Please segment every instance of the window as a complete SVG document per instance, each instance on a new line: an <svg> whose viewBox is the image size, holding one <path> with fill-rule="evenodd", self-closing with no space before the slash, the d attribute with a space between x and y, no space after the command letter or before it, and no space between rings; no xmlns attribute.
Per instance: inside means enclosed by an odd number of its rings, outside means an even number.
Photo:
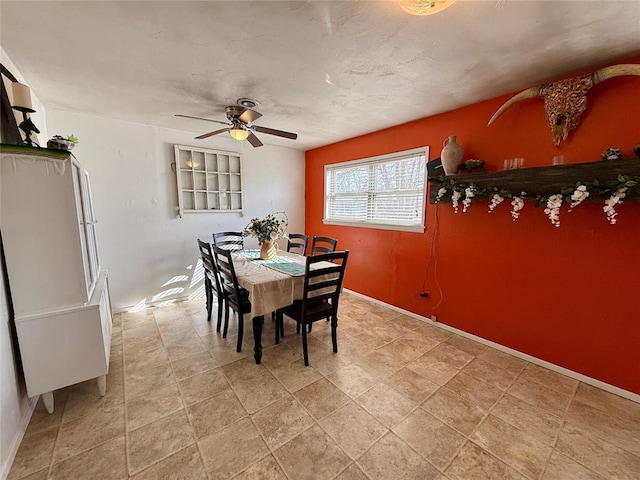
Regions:
<svg viewBox="0 0 640 480"><path fill-rule="evenodd" d="M426 160L428 153L428 146L423 148L366 159L334 164L325 166L325 198L324 223L420 232L424 232L426 169Z"/></svg>

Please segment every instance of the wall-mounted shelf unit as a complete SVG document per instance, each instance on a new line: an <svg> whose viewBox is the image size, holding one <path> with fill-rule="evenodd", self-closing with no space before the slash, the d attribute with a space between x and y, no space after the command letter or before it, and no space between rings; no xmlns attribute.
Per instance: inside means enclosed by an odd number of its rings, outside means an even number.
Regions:
<svg viewBox="0 0 640 480"><path fill-rule="evenodd" d="M457 185L464 188L473 184L479 188L496 188L510 191L514 193L525 192L529 196L559 194L563 188L575 185L578 182L592 182L596 180L604 187L608 182L615 181L619 175L640 176L640 158L617 160L527 168L490 172L453 175L429 179L431 186L429 194L429 202L434 204L440 188L452 180ZM637 191L627 197L624 201L640 201L640 195ZM440 202L450 198L452 192L448 192ZM590 198L588 200L598 200L598 198Z"/></svg>
<svg viewBox="0 0 640 480"><path fill-rule="evenodd" d="M242 164L241 153L220 151L180 145L175 145L175 156L179 214L181 217L184 213L221 212L242 212L243 205L242 190L242 176L241 172Z"/></svg>

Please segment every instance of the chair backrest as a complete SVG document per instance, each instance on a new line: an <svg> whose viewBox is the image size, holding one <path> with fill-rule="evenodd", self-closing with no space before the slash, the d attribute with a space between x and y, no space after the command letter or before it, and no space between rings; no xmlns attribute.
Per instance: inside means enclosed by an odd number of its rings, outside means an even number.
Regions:
<svg viewBox="0 0 640 480"><path fill-rule="evenodd" d="M349 251L346 250L306 257L306 262L302 305L303 313L303 317L317 305L325 301L330 301L334 316L337 311L339 298L341 292Z"/></svg>
<svg viewBox="0 0 640 480"><path fill-rule="evenodd" d="M244 237L241 232L218 232L213 234L214 245L221 248L234 251L244 249Z"/></svg>
<svg viewBox="0 0 640 480"><path fill-rule="evenodd" d="M237 278L232 260L232 256L231 250L225 249L220 247L214 246L213 251L214 260L218 269L223 289L227 295L234 295L236 303L240 301L240 289L238 283Z"/></svg>
<svg viewBox="0 0 640 480"><path fill-rule="evenodd" d="M221 293L222 289L219 276L217 267L213 258L211 246L208 242L203 242L199 239L197 239L198 245L200 252L206 277L211 281L217 292Z"/></svg>
<svg viewBox="0 0 640 480"><path fill-rule="evenodd" d="M306 255L306 251L308 240L308 236L304 234L290 233L288 237L287 251L289 252L298 253L304 256Z"/></svg>
<svg viewBox="0 0 640 480"><path fill-rule="evenodd" d="M337 247L337 240L329 237L315 236L314 235L312 243L311 255L330 253L335 251Z"/></svg>

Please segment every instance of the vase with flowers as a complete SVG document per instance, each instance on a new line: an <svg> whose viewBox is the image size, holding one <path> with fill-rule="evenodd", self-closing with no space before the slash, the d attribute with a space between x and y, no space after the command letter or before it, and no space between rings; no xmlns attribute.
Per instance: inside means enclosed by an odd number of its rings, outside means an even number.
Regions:
<svg viewBox="0 0 640 480"><path fill-rule="evenodd" d="M288 226L288 219L284 212L270 213L264 219L253 218L243 231L243 235L256 237L261 247L260 255L260 259L267 260L273 259L277 253L277 246L276 241L280 238L286 237L286 230ZM278 214L284 215L285 219L279 219L275 216Z"/></svg>

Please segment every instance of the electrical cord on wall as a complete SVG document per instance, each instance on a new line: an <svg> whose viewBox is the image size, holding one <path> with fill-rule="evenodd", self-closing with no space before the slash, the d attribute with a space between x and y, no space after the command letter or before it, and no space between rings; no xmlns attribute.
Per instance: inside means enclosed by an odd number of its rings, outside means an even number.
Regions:
<svg viewBox="0 0 640 480"><path fill-rule="evenodd" d="M432 240L431 256L434 260L434 279L439 292L440 298L439 302L432 308L432 315L442 302L444 297L441 285L438 279L437 270L437 262L438 264L436 248L437 242L436 243L439 226L439 215L438 204L436 204L435 219L434 232Z"/></svg>
<svg viewBox="0 0 640 480"><path fill-rule="evenodd" d="M443 301L443 292L437 276L437 252L436 248L437 242L437 237L439 225L439 212L438 205L436 202L435 207L435 219L433 233L431 240L430 251L430 256L428 264L426 268L425 275L422 286L425 291L425 285L428 279L432 264L433 265L434 279L439 292L440 299L438 303L433 307L432 312L433 313Z"/></svg>

